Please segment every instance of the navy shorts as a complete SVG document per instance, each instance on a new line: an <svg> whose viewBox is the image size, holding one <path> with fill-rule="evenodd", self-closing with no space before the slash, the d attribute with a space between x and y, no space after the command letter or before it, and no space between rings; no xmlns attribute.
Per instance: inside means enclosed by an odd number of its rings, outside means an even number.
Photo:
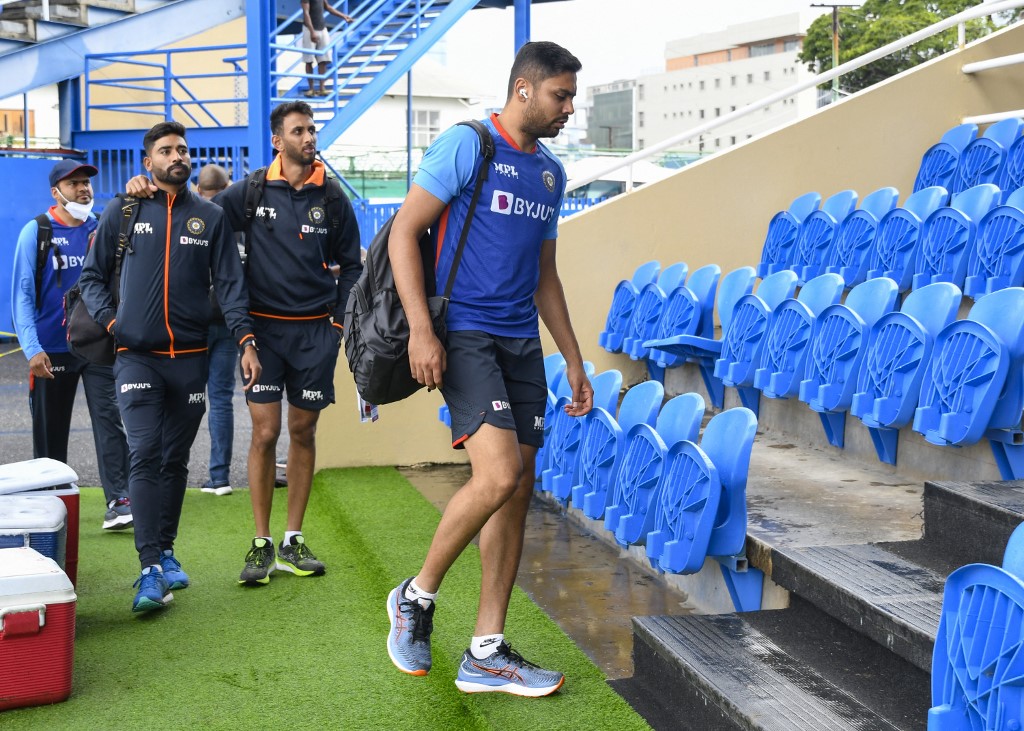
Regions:
<svg viewBox="0 0 1024 731"><path fill-rule="evenodd" d="M446 350L447 364L441 391L450 411L453 447L457 448L485 422L499 428L514 430L520 444L539 448L543 445L544 421L547 391L540 338L514 338L491 335L481 331L454 331L447 334Z"/></svg>
<svg viewBox="0 0 1024 731"><path fill-rule="evenodd" d="M306 320L287 320L254 316L254 331L262 372L259 379L247 393L247 401L254 403L272 403L281 401L286 390L289 404L310 411L320 411L335 402L334 375L341 341L340 330L334 327L326 317Z"/></svg>

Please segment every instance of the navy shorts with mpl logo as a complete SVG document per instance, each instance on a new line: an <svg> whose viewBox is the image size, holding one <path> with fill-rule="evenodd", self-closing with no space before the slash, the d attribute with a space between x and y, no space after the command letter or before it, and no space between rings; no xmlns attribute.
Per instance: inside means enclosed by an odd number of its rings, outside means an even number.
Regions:
<svg viewBox="0 0 1024 731"><path fill-rule="evenodd" d="M544 422L547 392L540 338L516 338L497 336L480 331L454 331L447 334L446 351L447 368L443 376L442 394L450 410L453 448L459 448L485 422L497 427L516 431L519 444L540 448L543 444Z"/></svg>
<svg viewBox="0 0 1024 731"><path fill-rule="evenodd" d="M259 380L247 393L247 401L254 403L272 403L281 401L286 390L289 404L310 411L320 411L335 402L334 373L339 353L340 332L327 317L288 320L256 315L254 319L254 332L262 371Z"/></svg>

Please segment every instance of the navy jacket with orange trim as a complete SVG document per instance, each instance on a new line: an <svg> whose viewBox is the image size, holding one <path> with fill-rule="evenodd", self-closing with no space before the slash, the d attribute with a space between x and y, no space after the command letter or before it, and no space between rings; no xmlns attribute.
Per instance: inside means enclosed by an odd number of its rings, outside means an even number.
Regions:
<svg viewBox="0 0 1024 731"><path fill-rule="evenodd" d="M253 334L242 264L221 208L185 189L172 197L161 190L151 199L142 199L129 246L123 259L116 312L109 288L114 268L122 208L115 202L107 206L99 220L95 242L87 256L80 281L83 300L92 317L115 335L118 347L173 356L206 350L211 308L209 293L211 280L227 324L239 344Z"/></svg>
<svg viewBox="0 0 1024 731"><path fill-rule="evenodd" d="M285 317L305 317L338 314L338 325L350 291L361 273L359 228L348 197L342 196L340 230L334 230L330 225L325 203L325 172L322 162L314 161L312 173L301 189L296 190L282 177L280 156L268 168L265 186L256 214L251 222L246 273L252 314ZM222 206L233 230L240 232L246 231L245 206L246 180L236 182L216 196L215 202ZM331 264L339 264L340 274L336 281L330 269Z"/></svg>

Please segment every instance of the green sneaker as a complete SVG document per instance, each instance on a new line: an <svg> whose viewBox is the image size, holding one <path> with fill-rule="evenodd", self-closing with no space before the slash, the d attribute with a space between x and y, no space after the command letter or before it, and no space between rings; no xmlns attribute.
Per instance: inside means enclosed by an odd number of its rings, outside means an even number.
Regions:
<svg viewBox="0 0 1024 731"><path fill-rule="evenodd" d="M237 583L253 586L269 584L271 574L275 568L275 550L271 541L259 537L254 539L252 545L245 558L245 566Z"/></svg>
<svg viewBox="0 0 1024 731"><path fill-rule="evenodd" d="M325 565L318 560L305 543L302 534L292 536L287 545L282 543L278 548L276 563L276 568L293 573L299 576L319 576L325 574Z"/></svg>

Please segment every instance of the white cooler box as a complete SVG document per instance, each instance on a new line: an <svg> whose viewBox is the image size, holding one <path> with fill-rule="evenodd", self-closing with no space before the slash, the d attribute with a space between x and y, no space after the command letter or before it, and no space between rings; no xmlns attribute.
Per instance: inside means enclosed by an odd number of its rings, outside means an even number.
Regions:
<svg viewBox="0 0 1024 731"><path fill-rule="evenodd" d="M0 711L12 708L61 702L67 699L71 691L75 626L76 596L69 579L56 563L30 548L0 549L0 674Z"/></svg>
<svg viewBox="0 0 1024 731"><path fill-rule="evenodd" d="M0 495L0 548L30 547L56 562L63 571L66 561L67 512L64 502L58 497L41 493L37 495L29 494Z"/></svg>
<svg viewBox="0 0 1024 731"><path fill-rule="evenodd" d="M66 555L64 568L73 585L77 583L79 535L80 498L76 472L66 464L49 458L40 458L25 461L0 465L0 495L25 493L57 496L63 501L67 510L67 528Z"/></svg>

